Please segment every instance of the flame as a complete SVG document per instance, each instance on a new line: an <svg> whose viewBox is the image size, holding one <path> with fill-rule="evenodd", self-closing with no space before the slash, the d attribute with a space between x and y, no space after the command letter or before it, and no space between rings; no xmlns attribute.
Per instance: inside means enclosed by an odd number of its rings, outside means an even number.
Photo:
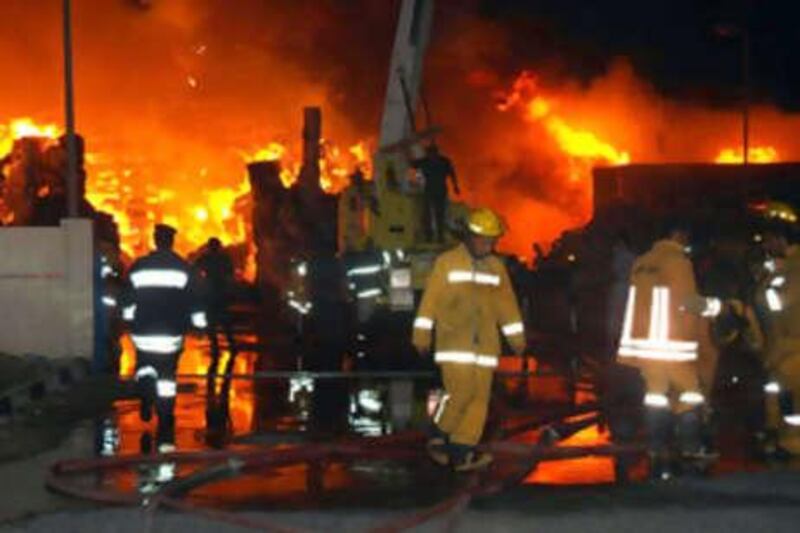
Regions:
<svg viewBox="0 0 800 533"><path fill-rule="evenodd" d="M254 161L281 161L281 180L287 188L295 182L300 170L300 149L274 140L249 153L239 149L233 174L241 177L236 185L222 187L193 186L190 190L171 180L162 182L152 180L153 172L145 158L125 158L126 154L99 151L86 153L87 185L86 197L94 208L111 214L117 223L123 252L130 258L146 254L151 249L151 234L156 223L163 222L175 225L179 230L176 246L179 252L189 253L203 245L210 236L217 236L226 246L248 242L249 254L240 273L245 279L252 280L255 274L254 249L250 241L250 214L247 204L250 188L244 167L246 163ZM346 186L350 172L358 165L369 172L369 146L364 140L344 149L324 139L320 158L321 184L326 191L334 193ZM0 125L0 157L10 152L15 140L25 137L56 138L62 133L58 126L24 117ZM207 164L216 163L212 154L206 154L208 159L182 178L194 184L203 184L210 180L212 172ZM182 165L176 161L175 173L180 172ZM37 194L46 195L47 190L40 190Z"/></svg>
<svg viewBox="0 0 800 533"><path fill-rule="evenodd" d="M634 73L633 69L624 61L610 69L608 75L594 80L588 86L565 83L559 86L548 85L533 71L523 71L503 90L496 93L495 109L512 117L504 123L504 144L496 143L492 151L498 155L500 175L496 182L498 193L480 183L481 192L510 221L510 231L501 246L505 252L528 257L534 239L544 249L564 230L586 224L591 216L592 168L598 165L626 165L633 161L655 163L714 162L720 164L743 163L741 148L720 148L740 126L740 116L734 111L711 110L693 105L667 101ZM773 163L785 160L798 149L792 135L800 116L787 114L769 107L754 110L754 120L759 126L759 142L749 149L748 161L754 163ZM516 196L507 193L509 187L516 188ZM551 211L547 217L541 213L542 209ZM461 153L462 158L470 157L470 153Z"/></svg>
<svg viewBox="0 0 800 533"><path fill-rule="evenodd" d="M52 139L58 138L61 134L61 130L56 124L38 124L28 116L11 120L7 125L0 124L0 154L4 155L10 152L15 140L27 137L32 137Z"/></svg>
<svg viewBox="0 0 800 533"><path fill-rule="evenodd" d="M546 92L540 87L538 79L532 71L524 71L516 77L508 90L498 93L495 108L501 112L516 112L522 119L525 130L516 138L525 139L520 151L547 155L547 190L558 191L558 198L543 199L518 195L510 199L506 194L494 195L496 207L510 221L510 230L501 245L503 250L525 258L530 256L532 251L532 227L536 238L546 251L548 241L554 240L564 229L587 223L591 213L591 173L595 165L628 165L631 161L630 152L603 138L599 134L584 127L577 127L574 122L585 122L585 117L578 115L569 120L559 109L572 106L561 103L562 97ZM612 120L597 120L596 115L591 117L614 133L619 133ZM511 165L511 172L517 173L516 165ZM540 168L534 168L533 173L541 172ZM533 180L543 177L534 175ZM517 154L516 159L524 159Z"/></svg>
<svg viewBox="0 0 800 533"><path fill-rule="evenodd" d="M558 102L541 94L535 77L530 71L525 71L517 77L512 86L511 92L504 96L497 106L499 111L507 111L514 107L522 107L525 120L534 123L541 123L547 132L556 142L562 152L569 160L570 169L569 178L573 183L590 179L591 166L596 163L603 163L611 165L625 165L630 163L631 159L627 151L619 150L609 143L600 139L592 132L575 128L557 113Z"/></svg>
<svg viewBox="0 0 800 533"><path fill-rule="evenodd" d="M748 148L748 163L760 164L775 163L781 161L778 152L773 146L757 146ZM740 164L744 163L743 152L741 148L737 149L731 148L726 148L721 150L715 159L715 163L722 164Z"/></svg>
<svg viewBox="0 0 800 533"><path fill-rule="evenodd" d="M266 146L257 150L256 152L251 155L244 154L245 161L249 163L256 161L279 161L283 158L287 151L285 145L277 142L271 142Z"/></svg>
<svg viewBox="0 0 800 533"><path fill-rule="evenodd" d="M336 194L349 184L349 175L359 166L366 175L371 174L371 164L368 145L367 141L359 141L344 150L339 146L323 138L320 142L320 157L319 161L320 175L320 185L325 192L331 194ZM279 161L281 165L280 178L284 186L290 188L297 180L301 167L301 155L298 147L291 151L286 145L276 142L272 142L251 152L243 154L244 161L248 163L256 161Z"/></svg>

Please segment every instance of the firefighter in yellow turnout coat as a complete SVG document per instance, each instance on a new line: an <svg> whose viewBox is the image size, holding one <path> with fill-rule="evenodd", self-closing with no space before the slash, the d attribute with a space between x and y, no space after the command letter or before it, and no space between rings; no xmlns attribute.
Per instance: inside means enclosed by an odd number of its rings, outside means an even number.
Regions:
<svg viewBox="0 0 800 533"><path fill-rule="evenodd" d="M646 392L644 399L648 434L654 477L666 477L670 475L671 451L674 431L680 451L685 455L697 454L702 450L701 429L702 418L700 409L705 402L698 376L697 357L701 323L700 316L715 316L720 312L721 302L714 298L702 298L697 292L692 264L684 251L689 241L688 230L673 224L666 233L666 238L656 241L650 250L636 260L631 271L631 282L618 352L618 362L639 369L645 382Z"/></svg>
<svg viewBox="0 0 800 533"><path fill-rule="evenodd" d="M794 232L784 226L776 225L765 232L764 243L767 252L774 258L775 268L768 281L765 297L770 312L771 326L768 331L768 346L765 365L772 379L765 388L765 392L778 401L768 402L768 411L777 430L778 444L782 449L794 455L800 454L800 246L791 243L790 238ZM777 409L770 409L774 404Z"/></svg>
<svg viewBox="0 0 800 533"><path fill-rule="evenodd" d="M425 354L431 350L431 342L435 341L435 361L441 368L446 393L437 409L434 418L436 437L428 444L441 448L432 456L443 464L449 462L459 471L474 469L489 463L491 455L477 453L475 447L480 440L487 415L493 374L501 350L500 331L504 335L515 352L522 353L525 347L524 328L518 304L505 265L492 253L495 242L505 230L498 216L488 209L477 209L469 217L470 234L464 243L440 256L434 265L414 324L413 343L419 352Z"/></svg>

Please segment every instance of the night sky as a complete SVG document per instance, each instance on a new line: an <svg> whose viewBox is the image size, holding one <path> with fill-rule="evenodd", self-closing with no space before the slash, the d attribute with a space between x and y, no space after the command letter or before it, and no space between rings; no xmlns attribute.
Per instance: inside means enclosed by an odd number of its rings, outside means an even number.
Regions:
<svg viewBox="0 0 800 533"><path fill-rule="evenodd" d="M528 59L534 64L555 64L562 75L577 77L586 82L603 73L615 57L628 57L639 75L651 83L666 96L675 99L722 106L736 105L742 90L742 50L741 29L747 27L750 36L751 64L751 93L754 101L775 103L786 110L800 110L800 70L797 55L800 50L800 2L792 0L495 0L480 0L478 9L482 17L509 29L512 57Z"/></svg>

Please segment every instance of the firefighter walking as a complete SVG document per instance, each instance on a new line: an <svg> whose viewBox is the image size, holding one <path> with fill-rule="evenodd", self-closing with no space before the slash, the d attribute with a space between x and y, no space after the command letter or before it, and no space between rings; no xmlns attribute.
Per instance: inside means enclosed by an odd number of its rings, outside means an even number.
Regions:
<svg viewBox="0 0 800 533"><path fill-rule="evenodd" d="M504 232L503 223L493 211L482 208L473 211L468 220L469 232L464 243L441 255L436 261L426 287L413 329L413 343L420 354L428 354L435 345L434 359L441 369L445 392L434 415L434 436L429 442L430 455L442 465L449 464L457 471L467 471L486 466L493 459L488 453L479 453L476 448L482 436L489 404L492 379L501 349L500 330L516 353L523 353L526 343L523 323L517 301L506 269L500 258L493 254L494 245Z"/></svg>
<svg viewBox="0 0 800 533"><path fill-rule="evenodd" d="M135 377L141 398L141 417L145 422L151 419L154 403L160 424L169 425L174 419L174 409L177 386L175 379L178 360L184 346L184 336L192 325L198 328L206 328L206 317L197 300L191 273L191 266L172 249L176 230L168 225L160 224L155 226L154 237L156 250L134 262L129 272L127 291L123 313L124 318L131 323L131 338L136 350L137 357Z"/></svg>
<svg viewBox="0 0 800 533"><path fill-rule="evenodd" d="M667 224L663 238L655 242L650 250L635 260L631 272L631 278L618 354L619 363L638 369L645 384L644 408L651 460L651 474L655 479L671 477L671 467L675 460L674 447L682 459L701 458L703 449L702 433L705 398L702 393L697 364L701 322L700 316L716 316L721 311L721 302L714 298L704 298L698 295L691 261L686 254L689 238L689 229L678 223Z"/></svg>

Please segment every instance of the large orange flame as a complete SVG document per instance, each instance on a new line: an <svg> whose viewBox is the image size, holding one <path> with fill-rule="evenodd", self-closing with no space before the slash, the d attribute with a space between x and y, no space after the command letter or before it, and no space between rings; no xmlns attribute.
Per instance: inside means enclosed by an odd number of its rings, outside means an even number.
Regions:
<svg viewBox="0 0 800 533"><path fill-rule="evenodd" d="M615 165L630 164L630 154L626 151L617 149L609 143L600 139L594 133L571 126L566 119L557 113L558 103L557 99L549 98L542 93L538 86L536 77L530 71L523 71L514 82L511 90L497 105L499 111L507 111L515 107L521 108L527 121L541 123L549 134L557 143L562 152L573 163L569 178L575 182L588 179L591 166L596 163Z"/></svg>
<svg viewBox="0 0 800 533"><path fill-rule="evenodd" d="M170 183L159 184L147 183L147 162L142 160L131 162L121 161L121 154L94 152L86 153L87 181L87 199L95 208L112 214L118 226L123 252L131 258L146 253L150 247L150 236L155 223L166 222L180 229L177 247L181 252L187 253L203 245L209 237L216 236L227 245L247 242L250 231L249 210L236 207L244 197L247 204L250 187L245 174L245 163L257 160L282 161L281 179L287 188L295 182L300 169L299 151L279 142L271 142L249 154L244 150L239 150L238 168L232 170L241 177L237 185L224 187L200 187L190 195ZM322 154L320 159L321 185L328 192L337 192L347 185L349 175L357 165L369 172L369 150L364 140L344 150L328 140L322 142ZM25 117L11 120L8 124L0 124L0 156L10 153L15 139L30 137L54 139L63 133L58 125L37 122L31 118ZM200 162L193 179L200 183L208 181L209 169ZM241 274L247 279L252 279L253 268L245 268Z"/></svg>
<svg viewBox="0 0 800 533"><path fill-rule="evenodd" d="M60 128L53 124L38 124L28 116L11 120L8 124L0 124L0 156L4 156L10 152L15 140L26 137L35 137L51 139L56 139L61 133Z"/></svg>

